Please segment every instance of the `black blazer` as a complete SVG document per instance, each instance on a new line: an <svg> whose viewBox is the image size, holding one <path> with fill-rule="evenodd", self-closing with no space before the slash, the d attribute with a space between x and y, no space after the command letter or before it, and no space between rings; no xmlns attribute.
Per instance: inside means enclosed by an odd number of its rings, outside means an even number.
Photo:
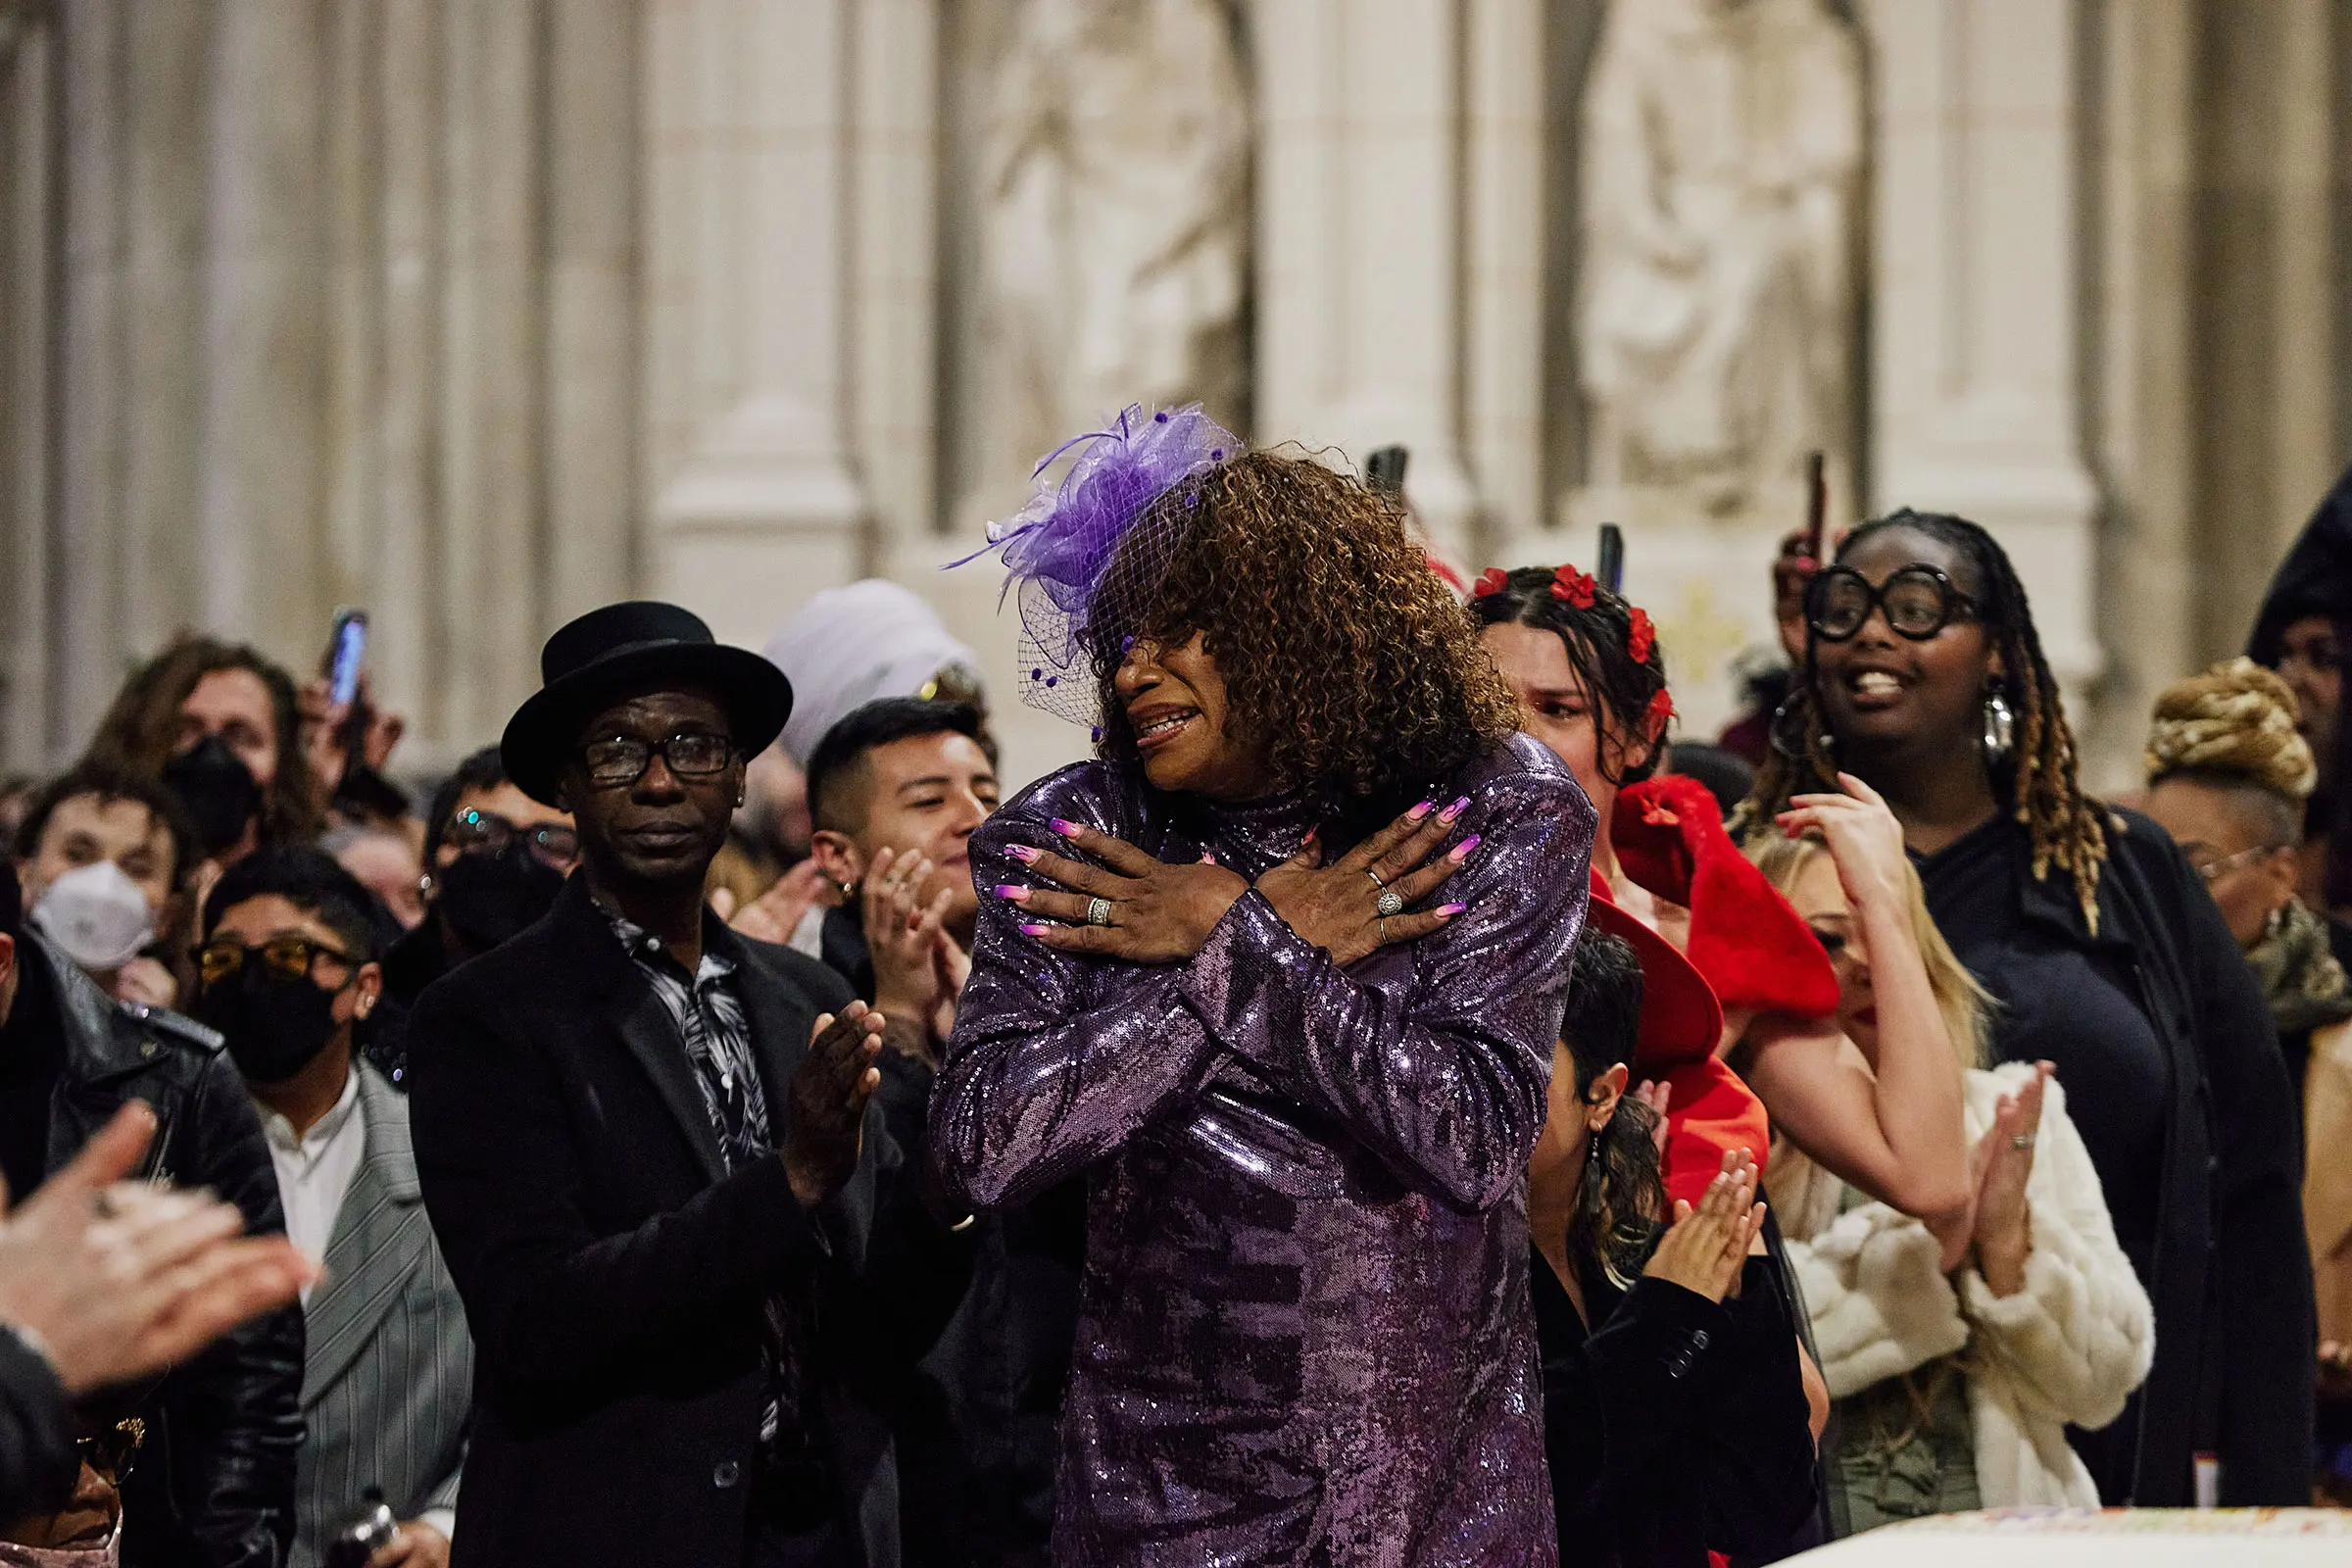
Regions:
<svg viewBox="0 0 2352 1568"><path fill-rule="evenodd" d="M425 1205L465 1305L476 1351L475 1419L460 1500L456 1565L704 1568L742 1561L759 1426L768 1391L760 1359L763 1300L791 1281L812 1303L808 1375L851 1536L869 1568L896 1564L898 1496L888 1432L865 1390L876 1346L926 1344L944 1319L935 1265L912 1292L897 1290L900 1272L956 1244L923 1204L920 1178L870 1111L858 1176L813 1216L801 1209L779 1159L727 1174L673 1022L575 876L547 918L426 989L409 1028L412 1128ZM710 919L705 942L732 960L768 1102L778 1117L815 1015L848 1004L848 988L814 959L738 938Z"/></svg>

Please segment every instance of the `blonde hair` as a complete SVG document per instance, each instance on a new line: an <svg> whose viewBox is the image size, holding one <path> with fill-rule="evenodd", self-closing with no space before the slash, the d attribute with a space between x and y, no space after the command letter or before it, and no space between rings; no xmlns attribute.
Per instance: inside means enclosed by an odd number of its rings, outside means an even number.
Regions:
<svg viewBox="0 0 2352 1568"><path fill-rule="evenodd" d="M1984 1065L1991 999L1951 950L1927 908L1923 886L1915 868L1906 863L1904 870L1912 928L1934 997L1954 1052L1957 1070L1964 1071ZM1751 842L1746 853L1770 882L1787 896L1798 877L1813 859L1829 854L1826 842L1812 833L1793 840L1776 833Z"/></svg>
<svg viewBox="0 0 2352 1568"><path fill-rule="evenodd" d="M1987 1053L1988 1023L1993 1000L1960 961L1932 919L1917 870L1906 861L1904 872L1910 921L1929 983L1955 1057L1955 1072L1961 1075L1984 1064ZM1812 833L1793 840L1776 832L1751 840L1744 853L1784 896L1812 861L1829 854L1826 842ZM1775 1130L1765 1183L1767 1195L1776 1205L1793 1215L1802 1211L1815 1167L1811 1159Z"/></svg>
<svg viewBox="0 0 2352 1568"><path fill-rule="evenodd" d="M2266 790L2297 808L2308 799L2317 781L2316 763L2307 741L2297 732L2299 706L2291 688L2276 673L2242 657L2216 663L2200 674L2171 683L2157 697L2143 762L2149 786L2182 773L2215 783L2251 785Z"/></svg>

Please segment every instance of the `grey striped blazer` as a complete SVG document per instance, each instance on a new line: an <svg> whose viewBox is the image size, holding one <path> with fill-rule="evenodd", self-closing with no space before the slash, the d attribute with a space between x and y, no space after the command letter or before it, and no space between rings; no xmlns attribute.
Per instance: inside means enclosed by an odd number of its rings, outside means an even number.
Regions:
<svg viewBox="0 0 2352 1568"><path fill-rule="evenodd" d="M410 1138L407 1101L372 1066L358 1064L366 1148L334 1223L324 1260L327 1273L306 1306L307 1354L301 1403L308 1430L298 1462L297 1532L288 1568L317 1568L319 1537L349 1513L368 1486L378 1487L399 1519L412 1519L426 1508L456 1505L472 1390L472 1351L461 1301L438 1250L422 1203Z"/></svg>

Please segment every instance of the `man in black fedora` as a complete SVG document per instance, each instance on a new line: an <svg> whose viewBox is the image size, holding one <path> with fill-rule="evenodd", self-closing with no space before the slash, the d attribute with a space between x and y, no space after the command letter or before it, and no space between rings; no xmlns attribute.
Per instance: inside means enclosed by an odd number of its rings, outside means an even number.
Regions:
<svg viewBox="0 0 2352 1568"><path fill-rule="evenodd" d="M630 602L594 611L559 630L543 650L543 688L514 714L501 744L507 774L529 796L573 813L581 863L546 918L425 990L410 1023L412 1124L423 1196L477 1347L476 1404L451 1561L501 1568L895 1564L897 1496L886 1427L860 1390L879 1357L928 1344L962 1287L956 1237L925 1204L922 1180L869 1110L881 1021L813 959L738 938L704 909L703 881L744 789L744 764L776 737L792 706L786 678L758 655L716 644L700 618L669 605Z"/></svg>

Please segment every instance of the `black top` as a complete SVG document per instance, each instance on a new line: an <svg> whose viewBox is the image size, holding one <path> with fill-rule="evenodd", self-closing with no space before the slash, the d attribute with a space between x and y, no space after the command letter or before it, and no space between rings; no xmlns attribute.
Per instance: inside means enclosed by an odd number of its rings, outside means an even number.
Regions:
<svg viewBox="0 0 2352 1568"><path fill-rule="evenodd" d="M2067 1092L2067 1106L2100 1175L2121 1247L2143 1281L2153 1265L2164 1154L2168 1070L2165 1050L2141 1004L2128 953L2089 946L2027 920L2021 898L2023 828L1998 816L1919 864L1935 921L1956 954L1998 1004L1992 1022L1992 1054L1998 1061L2050 1060Z"/></svg>
<svg viewBox="0 0 2352 1568"><path fill-rule="evenodd" d="M48 1170L51 1091L66 1064L66 1047L54 994L44 964L19 961L19 989L6 1025L0 1025L0 1175L4 1175L11 1200L19 1203L39 1186Z"/></svg>
<svg viewBox="0 0 2352 1568"><path fill-rule="evenodd" d="M975 1219L969 1288L954 1317L930 1348L909 1348L919 1362L889 1367L891 1393L883 1400L894 1436L900 1477L902 1568L980 1568L1044 1561L1053 1522L1059 1416L1074 1346L1085 1245L1085 1182L1077 1176L1051 1189L1034 1201ZM933 1071L900 1051L884 1051L875 1101L893 1137L916 1158L924 1148ZM822 928L822 958L862 1001L874 1001L875 976L860 917L853 906L828 909Z"/></svg>
<svg viewBox="0 0 2352 1568"><path fill-rule="evenodd" d="M2316 1325L2300 1206L2300 1151L2294 1103L2268 1005L2245 958L2195 872L2162 830L2142 815L2113 811L2095 935L2065 873L2034 878L2026 827L1999 816L1920 864L1932 915L1964 962L2001 1004L1992 1018L1992 1054L1998 1060L2052 1059L2098 1174L2124 1249L2152 1298L2156 1344L2151 1374L2117 1422L2097 1434L2070 1434L2107 1503L2184 1507L2193 1499L2193 1454L2217 1453L2224 1505L2293 1505L2308 1499Z"/></svg>
<svg viewBox="0 0 2352 1568"><path fill-rule="evenodd" d="M1582 1282L1599 1327L1590 1334L1548 1262L1531 1248L1531 1288L1544 1393L1545 1443L1563 1568L1707 1568L1709 1549L1729 1553L1768 1552L1785 1545L1815 1506L1814 1452L1796 1352L1796 1322L1766 1259L1748 1261L1739 1295L1720 1305L1677 1285L1645 1277L1622 1294L1597 1276Z"/></svg>

